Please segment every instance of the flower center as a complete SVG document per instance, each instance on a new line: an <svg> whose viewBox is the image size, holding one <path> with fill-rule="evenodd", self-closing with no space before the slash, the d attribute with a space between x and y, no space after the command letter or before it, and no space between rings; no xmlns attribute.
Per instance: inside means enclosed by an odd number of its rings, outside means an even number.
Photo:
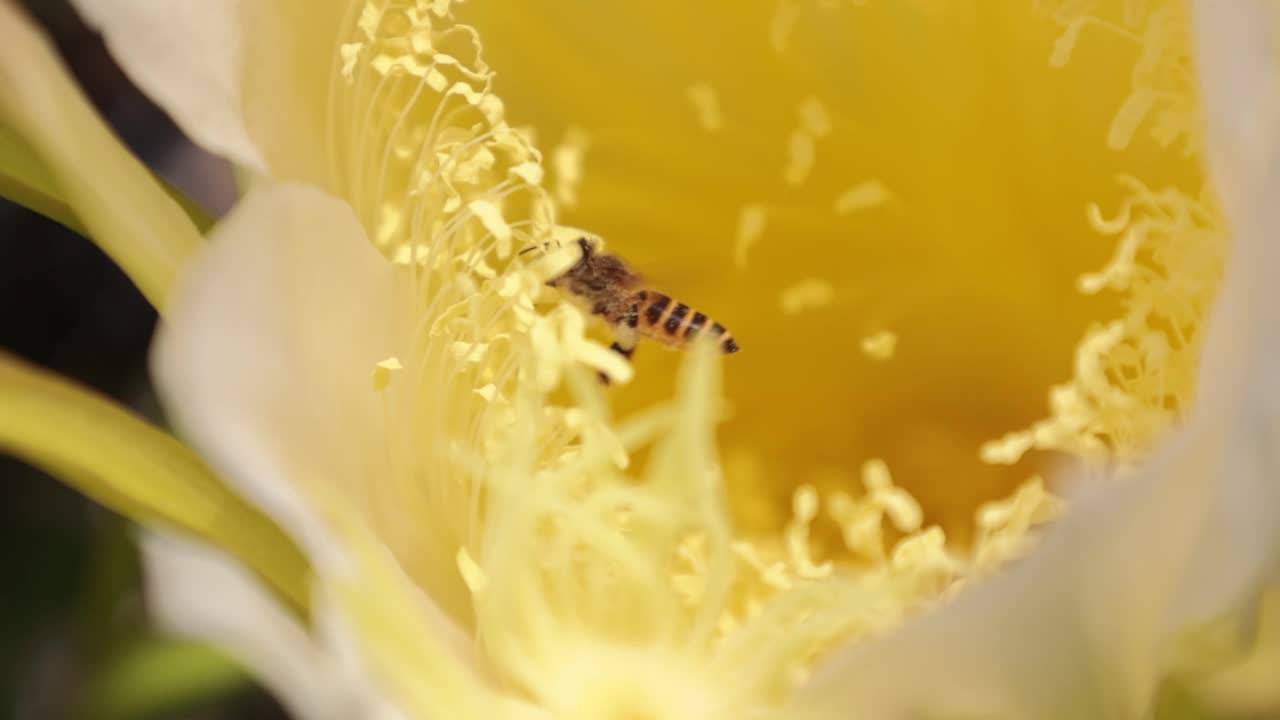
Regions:
<svg viewBox="0 0 1280 720"><path fill-rule="evenodd" d="M509 127L474 30L454 22L448 1L371 0L359 8L335 65L329 148L335 185L350 199L380 249L406 270L412 331L403 352L380 368L374 390L386 395L388 460L369 513L408 573L472 630L504 686L574 718L717 717L705 686L740 687L754 699L777 700L836 644L882 632L1030 549L1034 529L1060 510L1040 476L1066 457L1105 474L1137 460L1185 409L1193 390L1200 326L1218 284L1223 223L1203 180L1183 3L1135 3L1117 20L1082 14L1080 2L1047 9L1062 31L1042 23L1032 51L1020 36L869 8L831 17L845 24L849 87L867 93L856 120L838 112L837 94L768 86L773 62L825 72L813 43L791 43L804 20L774 16L756 39L769 55L726 65L720 52L673 94L688 101L677 114L648 76L627 92L600 99L572 72L542 68L512 90L550 85L524 107L537 120L552 96L583 114L557 126L550 194L530 132ZM640 348L634 384L603 392L581 368L618 364L583 318L542 284L566 260L554 248L578 233L556 225L557 202L611 239L668 291L728 323L746 350L725 362L726 406L710 358L688 361L676 400L662 404L681 357ZM1080 129L1023 108L1040 81L993 71L1051 58L1064 66L1085 27L1124 49L1075 59L1038 99L1051 106L1059 94L1081 101ZM979 60L947 69L958 82L943 85L879 23L907 23L924 46ZM1090 228L1120 241L1110 264L1085 243ZM1136 65L1130 86L1113 72L1117 53ZM984 65L993 37L1014 45ZM675 698L649 698L644 687L680 688ZM1096 107L1098 94L1120 97L1120 111ZM1177 141L1193 156L1170 160L1166 147ZM679 53L706 46L700 32ZM1060 142L1070 157L1042 157Z"/></svg>

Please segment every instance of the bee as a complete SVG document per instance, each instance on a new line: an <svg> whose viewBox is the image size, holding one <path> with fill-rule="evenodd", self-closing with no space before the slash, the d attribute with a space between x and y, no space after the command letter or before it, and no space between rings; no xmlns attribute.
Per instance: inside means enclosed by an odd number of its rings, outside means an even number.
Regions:
<svg viewBox="0 0 1280 720"><path fill-rule="evenodd" d="M565 272L548 280L546 284L570 295L592 314L602 317L614 330L613 350L629 361L633 355L640 336L647 337L675 349L684 349L701 333L709 333L724 354L736 353L741 349L726 328L703 313L652 288L618 256L599 252L595 244L585 237L577 240L582 253L580 259Z"/></svg>

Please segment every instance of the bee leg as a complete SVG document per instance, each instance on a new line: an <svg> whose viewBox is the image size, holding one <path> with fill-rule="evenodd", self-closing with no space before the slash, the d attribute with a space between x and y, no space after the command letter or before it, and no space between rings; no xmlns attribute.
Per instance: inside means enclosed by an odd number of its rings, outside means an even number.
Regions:
<svg viewBox="0 0 1280 720"><path fill-rule="evenodd" d="M637 336L630 318L626 318L616 334L610 349L622 356L629 362L635 351L637 343ZM601 382L606 385L611 384L608 376L602 372L597 374Z"/></svg>
<svg viewBox="0 0 1280 720"><path fill-rule="evenodd" d="M617 341L612 343L610 349L616 352L625 359L630 360L635 351L634 343L628 347ZM604 373L599 371L598 376L601 382L606 385L610 385L610 378Z"/></svg>

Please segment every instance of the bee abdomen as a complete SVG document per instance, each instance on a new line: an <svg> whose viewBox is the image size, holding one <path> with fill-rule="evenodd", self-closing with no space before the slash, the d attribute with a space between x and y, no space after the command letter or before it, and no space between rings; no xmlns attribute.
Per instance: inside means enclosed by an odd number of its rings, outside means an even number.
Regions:
<svg viewBox="0 0 1280 720"><path fill-rule="evenodd" d="M735 353L740 349L729 332L722 324L713 321L707 316L684 303L673 300L670 296L652 291L643 291L637 295L640 305L639 315L642 319L641 332L671 346L683 347L704 332L708 332L716 339L721 350L726 354Z"/></svg>

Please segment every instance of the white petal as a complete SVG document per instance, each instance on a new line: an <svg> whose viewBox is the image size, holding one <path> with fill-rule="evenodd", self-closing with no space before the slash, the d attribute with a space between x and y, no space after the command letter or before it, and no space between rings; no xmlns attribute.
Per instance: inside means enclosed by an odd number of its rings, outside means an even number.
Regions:
<svg viewBox="0 0 1280 720"><path fill-rule="evenodd" d="M102 32L113 56L133 81L173 117L178 126L196 143L239 164L278 178L303 180L324 185L328 171L325 136L329 87L339 57L338 30L353 2L345 0L73 0L82 15Z"/></svg>
<svg viewBox="0 0 1280 720"><path fill-rule="evenodd" d="M1217 620L1235 619L1243 632L1261 588L1280 567L1280 463L1275 450L1280 432L1280 346L1274 308L1280 303L1274 273L1280 266L1273 228L1280 227L1280 158L1275 109L1280 108L1275 11L1269 2L1200 0L1197 29L1210 130L1210 154L1230 212L1235 237L1227 281L1209 326L1197 406L1186 427L1159 449L1137 478L1091 491L1074 502L1069 513L1028 560L885 639L857 646L833 659L799 694L797 701L824 716L1027 718L1144 716L1161 676L1171 669L1178 634Z"/></svg>
<svg viewBox="0 0 1280 720"><path fill-rule="evenodd" d="M265 185L251 192L213 233L209 247L180 280L167 318L159 332L153 353L153 368L164 405L189 440L226 479L296 538L314 562L324 567L338 561L331 530L320 518L324 503L343 503L347 512L365 477L386 470L380 399L371 389L375 364L396 354L407 320L399 315L411 306L393 287L393 268L373 248L347 205L310 187Z"/></svg>
<svg viewBox="0 0 1280 720"><path fill-rule="evenodd" d="M73 0L81 15L101 32L110 51L132 80L169 113L186 135L210 151L259 170L266 169L262 155L250 139L243 118L241 90L242 65L241 60L240 3L233 0Z"/></svg>
<svg viewBox="0 0 1280 720"><path fill-rule="evenodd" d="M1280 56L1280 8L1266 0L1236 0L1226 3L1209 0L1193 2L1198 64L1201 76L1204 107L1212 172L1233 217L1238 218L1242 208L1235 206L1263 186L1265 173L1274 172L1278 138L1276 129L1280 119L1280 95L1276 91L1276 58Z"/></svg>
<svg viewBox="0 0 1280 720"><path fill-rule="evenodd" d="M172 534L148 530L142 539L149 609L162 626L178 634L209 641L243 664L300 720L343 720L356 717L393 720L402 716L370 685L368 675L351 671L360 664L357 658L345 656L353 647L348 643L327 643L324 637L312 637L296 618L278 604L256 578L232 558L207 545ZM321 608L320 625L340 624L340 620Z"/></svg>
<svg viewBox="0 0 1280 720"><path fill-rule="evenodd" d="M824 716L840 717L843 706L877 718L941 717L1025 718L1142 716L1161 676L1173 662L1171 641L1177 632L1243 606L1253 597L1275 557L1274 490L1262 487L1256 444L1225 443L1224 429L1198 426L1171 442L1138 478L1076 498L1069 513L1028 560L881 641L862 644L836 658L801 692L800 703L818 706Z"/></svg>

